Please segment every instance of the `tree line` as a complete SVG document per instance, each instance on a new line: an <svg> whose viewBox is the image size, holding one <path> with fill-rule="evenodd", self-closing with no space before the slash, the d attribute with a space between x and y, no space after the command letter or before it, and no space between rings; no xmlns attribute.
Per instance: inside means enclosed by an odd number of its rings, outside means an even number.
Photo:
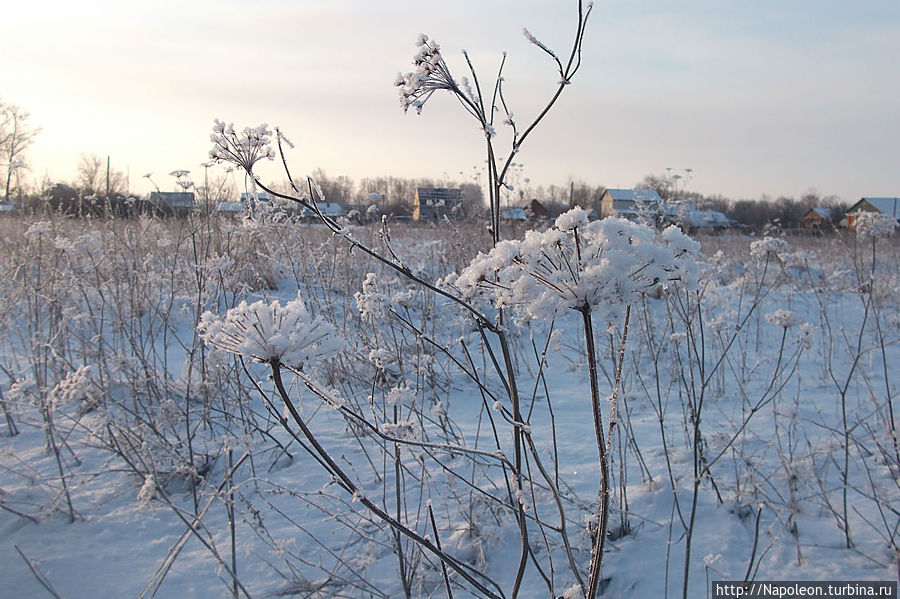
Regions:
<svg viewBox="0 0 900 599"><path fill-rule="evenodd" d="M21 172L28 169L26 152L42 129L33 125L27 110L0 99L0 179L3 203L38 209L42 207L73 212L104 210L120 213L128 206L129 183L126 175L96 154L86 152L80 156L75 181L68 183L41 182L39 188L29 187ZM798 198L764 196L758 199L732 199L719 195L704 195L687 190L681 175L647 175L635 188L655 189L663 199L693 204L698 208L722 212L734 223L751 230L763 230L770 227L785 229L799 228L801 219L812 207L830 209L835 225L842 219L845 206L835 196L823 196L811 191ZM412 214L416 187L452 187L461 188L465 214L478 218L487 210L482 181L477 172L463 180L384 176L355 179L345 175L333 176L317 168L312 174L328 201L337 203L347 208L376 206L379 213L405 217ZM527 206L537 199L551 217L575 205L600 213L600 202L606 186L570 180L566 184L532 185L522 172L511 171L509 186L502 191L501 206ZM199 185L189 184L200 202L209 204L237 197L239 185L224 175ZM286 193L291 189L285 181L279 188Z"/></svg>
<svg viewBox="0 0 900 599"><path fill-rule="evenodd" d="M648 175L635 187L656 190L663 199L696 205L699 209L714 210L724 214L733 222L752 231L761 231L771 228L788 230L801 228L801 218L813 208L821 208L830 212L832 224L838 225L849 205L832 195L821 195L814 191L810 191L797 198L785 196L772 197L765 195L757 199L732 199L719 195L705 195L687 190L685 185L679 183L680 179L664 175Z"/></svg>

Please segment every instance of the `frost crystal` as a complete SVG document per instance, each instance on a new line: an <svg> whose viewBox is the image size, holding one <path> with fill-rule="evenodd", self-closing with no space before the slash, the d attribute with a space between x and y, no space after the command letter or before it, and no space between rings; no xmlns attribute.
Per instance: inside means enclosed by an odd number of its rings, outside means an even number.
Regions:
<svg viewBox="0 0 900 599"><path fill-rule="evenodd" d="M523 34L528 41L538 47L545 52L556 59L556 54L549 48L532 34L527 28L523 28Z"/></svg>
<svg viewBox="0 0 900 599"><path fill-rule="evenodd" d="M566 589L560 599L583 599L584 597L581 586L577 584L575 584L570 587Z"/></svg>
<svg viewBox="0 0 900 599"><path fill-rule="evenodd" d="M31 225L25 233L25 238L38 237L48 234L52 232L52 226L50 222L44 221L38 221Z"/></svg>
<svg viewBox="0 0 900 599"><path fill-rule="evenodd" d="M696 282L698 268L695 261L700 246L676 230L667 230L659 237L647 226L616 218L588 222L586 211L576 208L558 217L555 227L543 232L527 231L524 239L502 241L488 254L481 254L455 279L454 284L466 299L483 298L500 307L510 307L529 318L546 318L563 309L613 308L634 302L646 290L678 280L690 285Z"/></svg>
<svg viewBox="0 0 900 599"><path fill-rule="evenodd" d="M384 423L381 427L383 434L396 439L415 439L415 423L411 421L400 421L396 423Z"/></svg>
<svg viewBox="0 0 900 599"><path fill-rule="evenodd" d="M802 324L804 321L800 316L790 311L782 309L779 309L772 313L765 315L766 320L770 323L786 329L796 325Z"/></svg>
<svg viewBox="0 0 900 599"><path fill-rule="evenodd" d="M148 509L152 501L156 496L156 482L153 474L148 474L145 478L144 482L137 495L141 509Z"/></svg>
<svg viewBox="0 0 900 599"><path fill-rule="evenodd" d="M555 220L555 227L562 231L570 231L577 228L583 228L587 226L588 222L588 213L583 209L579 207L575 207L567 212L562 214Z"/></svg>
<svg viewBox="0 0 900 599"><path fill-rule="evenodd" d="M722 560L722 554L709 554L704 557L704 563L706 567L710 567L714 565Z"/></svg>
<svg viewBox="0 0 900 599"><path fill-rule="evenodd" d="M809 349L812 347L814 328L809 322L803 322L799 328L799 341L804 349Z"/></svg>
<svg viewBox="0 0 900 599"><path fill-rule="evenodd" d="M382 318L388 315L390 311L393 307L393 303L389 297L378 291L377 276L373 273L368 273L363 283L361 292L354 293L358 311L362 317Z"/></svg>
<svg viewBox="0 0 900 599"><path fill-rule="evenodd" d="M886 237L892 235L897 226L897 221L893 216L877 212L864 212L858 212L855 223L855 229L858 236L877 238Z"/></svg>
<svg viewBox="0 0 900 599"><path fill-rule="evenodd" d="M57 384L50 392L49 397L51 404L55 407L61 406L76 400L90 399L90 390L92 369L91 366L83 366L68 374L62 379Z"/></svg>
<svg viewBox="0 0 900 599"><path fill-rule="evenodd" d="M780 260L782 259L782 255L786 253L788 248L788 243L783 239L766 236L761 240L752 242L750 246L750 256L760 261L764 261L770 256L774 256Z"/></svg>
<svg viewBox="0 0 900 599"><path fill-rule="evenodd" d="M277 300L270 303L258 301L248 305L245 301L228 311L223 319L209 312L203 314L199 327L200 335L208 344L223 350L262 362L277 362L295 366L332 357L342 348L343 344L332 326L320 318L311 318L300 298L287 302L283 307Z"/></svg>
<svg viewBox="0 0 900 599"><path fill-rule="evenodd" d="M240 167L249 173L257 162L264 159L273 159L275 154L271 146L272 132L265 123L253 128L247 127L240 132L236 131L233 124L227 124L215 118L213 132L210 137L214 147L210 150L209 155L212 160L227 162Z"/></svg>
<svg viewBox="0 0 900 599"><path fill-rule="evenodd" d="M399 90L401 105L406 113L411 106L420 114L424 104L434 92L442 89L449 90L455 93L461 93L456 83L453 79L441 54L439 45L424 34L420 34L416 42L417 50L413 59L413 64L417 69L412 72L398 74L394 84Z"/></svg>

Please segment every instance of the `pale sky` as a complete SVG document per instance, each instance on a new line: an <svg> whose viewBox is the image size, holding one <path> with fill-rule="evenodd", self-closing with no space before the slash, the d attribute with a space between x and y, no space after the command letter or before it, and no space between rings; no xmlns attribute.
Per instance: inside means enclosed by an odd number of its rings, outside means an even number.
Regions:
<svg viewBox="0 0 900 599"><path fill-rule="evenodd" d="M31 1L7 2L0 45L0 98L30 110L32 123L44 129L27 155L33 179L74 180L80 154L110 155L113 168L129 172L132 193L149 192L148 172L162 189L172 189L171 170L188 169L200 183L215 117L240 127L262 123L280 127L297 147L288 156L295 175L322 168L330 175L468 178L484 162L482 133L450 96L434 97L419 115L403 113L393 81L399 71L409 71L419 32L437 40L457 79L467 74L461 50L468 49L482 80L493 79L503 51L508 52L504 86L518 122L530 120L556 88L555 66L522 36L523 27L561 54L566 52L576 24L574 0L391 0L129 1ZM648 175L694 169L687 189L727 197L798 196L811 190L852 202L862 196L899 196L900 184L900 3L896 0L766 0L598 1L588 24L582 68L556 108L524 146L518 158L531 185L579 181L610 187L631 187ZM284 179L273 163L262 172L266 180ZM509 142L501 133L496 146L504 154Z"/></svg>

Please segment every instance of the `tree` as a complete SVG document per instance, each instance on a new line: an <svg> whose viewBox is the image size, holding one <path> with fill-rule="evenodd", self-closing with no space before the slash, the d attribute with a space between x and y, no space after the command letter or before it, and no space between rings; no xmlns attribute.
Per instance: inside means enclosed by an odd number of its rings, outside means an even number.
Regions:
<svg viewBox="0 0 900 599"><path fill-rule="evenodd" d="M0 100L0 162L6 170L4 202L9 203L10 188L13 175L17 173L18 169L26 167L24 160L24 153L40 131L40 127L33 127L30 123L30 114L19 106Z"/></svg>
<svg viewBox="0 0 900 599"><path fill-rule="evenodd" d="M463 183L458 187L461 189L462 199L466 216L470 218L481 214L486 207L484 200L482 186L476 183Z"/></svg>
<svg viewBox="0 0 900 599"><path fill-rule="evenodd" d="M95 154L81 154L77 170L77 184L85 194L90 195L96 193L101 185L101 180L103 176L102 169L102 160Z"/></svg>
<svg viewBox="0 0 900 599"><path fill-rule="evenodd" d="M642 181L635 186L636 189L643 189L654 190L659 194L661 198L667 199L671 191L669 182L664 175L660 176L651 174L646 176Z"/></svg>
<svg viewBox="0 0 900 599"><path fill-rule="evenodd" d="M127 190L127 178L124 173L109 168L108 158L106 165L100 157L95 154L82 153L77 168L77 184L82 193L86 195L102 194L107 196L124 195Z"/></svg>
<svg viewBox="0 0 900 599"><path fill-rule="evenodd" d="M602 195L606 188L601 185L594 187L582 181L570 182L569 194L570 192L569 203L572 207L577 206L581 206L589 211L594 210L599 214L600 212L600 203Z"/></svg>
<svg viewBox="0 0 900 599"><path fill-rule="evenodd" d="M323 169L319 168L313 171L312 177L322 190L326 201L347 205L352 199L354 191L354 184L353 180L346 176L342 175L335 178L329 177Z"/></svg>

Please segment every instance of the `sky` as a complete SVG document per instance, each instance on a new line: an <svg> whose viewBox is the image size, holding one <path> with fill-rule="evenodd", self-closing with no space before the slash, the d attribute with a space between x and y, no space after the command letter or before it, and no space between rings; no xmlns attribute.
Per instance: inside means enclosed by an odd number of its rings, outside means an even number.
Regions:
<svg viewBox="0 0 900 599"><path fill-rule="evenodd" d="M481 80L492 81L505 50L504 85L512 112L521 124L534 118L557 87L555 65L523 36L523 27L561 54L568 53L577 19L575 0L393 0L127 1L85 0L12 2L3 9L4 30L0 40L0 99L24 107L42 130L26 156L31 180L74 180L81 155L109 156L112 168L128 173L132 194L148 193L154 184L174 190L173 170L188 169L195 181L203 181L214 118L240 127L267 124L280 127L296 146L287 156L295 175L323 168L328 175L424 177L453 181L471 180L484 166L484 139L476 123L450 95L432 97L420 115L403 112L394 83L398 72L409 72L420 32L437 41L457 80L467 74L462 49L468 50ZM520 188L577 181L610 187L632 187L648 175L680 174L686 190L736 199L803 195L811 191L851 202L863 196L900 196L900 2L889 0L632 1L596 1L588 24L581 70L518 155ZM261 170L262 179L279 182L285 178L273 162ZM509 147L509 137L501 128L495 142L501 156Z"/></svg>

